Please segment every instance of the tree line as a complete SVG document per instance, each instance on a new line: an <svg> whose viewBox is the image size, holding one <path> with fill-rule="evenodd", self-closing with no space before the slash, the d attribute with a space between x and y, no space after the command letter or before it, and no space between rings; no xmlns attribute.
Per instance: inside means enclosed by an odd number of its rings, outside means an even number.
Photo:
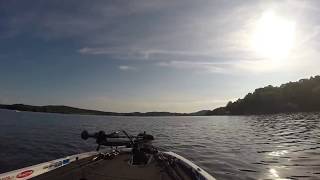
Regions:
<svg viewBox="0 0 320 180"><path fill-rule="evenodd" d="M270 85L265 87L256 89L253 93L248 93L244 98L236 100L235 102L228 102L226 106L217 108L211 111L208 111L207 115L238 115L261 114L266 114L288 112L303 112L320 111L320 76L316 76L309 79L302 79L296 82L291 82L283 84L279 87L275 87Z"/></svg>

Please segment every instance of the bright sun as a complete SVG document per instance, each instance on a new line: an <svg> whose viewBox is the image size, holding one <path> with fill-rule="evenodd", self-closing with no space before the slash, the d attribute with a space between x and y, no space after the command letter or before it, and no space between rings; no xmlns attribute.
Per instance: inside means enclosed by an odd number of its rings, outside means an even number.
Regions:
<svg viewBox="0 0 320 180"><path fill-rule="evenodd" d="M255 30L252 36L251 43L253 48L259 55L272 60L277 60L282 59L288 57L290 51L293 47L295 38L295 23L284 18L276 15L273 11L266 11L261 17L257 23Z"/></svg>

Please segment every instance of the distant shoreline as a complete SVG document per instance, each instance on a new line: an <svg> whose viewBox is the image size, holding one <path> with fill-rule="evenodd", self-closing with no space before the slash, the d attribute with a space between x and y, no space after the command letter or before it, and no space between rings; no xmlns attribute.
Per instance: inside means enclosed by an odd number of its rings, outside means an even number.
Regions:
<svg viewBox="0 0 320 180"><path fill-rule="evenodd" d="M0 109L19 112L25 112L46 113L51 114L74 115L83 115L106 116L113 116L117 117L121 116L128 117L170 117L175 116L179 117L188 116L188 117L193 116L250 116L261 115L290 114L295 113L293 114L300 113L320 113L320 111L307 111L285 112L270 113L262 114L208 114L213 111L206 110L200 111L193 113L182 113L160 112L148 112L144 113L138 112L126 113L108 112L92 110L78 108L67 106L58 106L54 105L42 106L35 106L22 104L18 104L6 105L0 104ZM76 110L77 111L81 110L83 112L71 112L70 109ZM44 109L41 108L43 108L47 109L43 111L39 111ZM28 107L24 110L23 107ZM66 112L67 108L70 111ZM28 109L30 108L35 108L33 109ZM64 109L66 111L61 111ZM55 109L58 108L59 110Z"/></svg>
<svg viewBox="0 0 320 180"><path fill-rule="evenodd" d="M60 105L35 106L31 105L20 104L16 104L8 105L0 104L0 109L4 109L16 111L33 112L51 113L66 114L88 115L110 116L139 116L143 117L162 116L198 116L201 114L197 113L182 113L162 112L147 112L143 113L139 112L124 113L112 112L108 112L95 110L91 110Z"/></svg>
<svg viewBox="0 0 320 180"><path fill-rule="evenodd" d="M243 114L239 115L227 114L216 115L200 114L196 114L199 112L193 113L178 113L162 112L159 113L168 113L168 115L164 114L149 115L151 114L149 113L158 113L156 112L150 112L137 114L131 113L117 113L117 115L107 115L95 114L75 113L70 113L54 112L50 112L32 111L18 110L6 108L2 108L3 105L0 105L0 111L1 109L3 110L14 111L18 113L22 112L41 113L51 114L70 115L76 115L91 116L89 115L98 116L104 116L123 117L174 117L172 116L179 117L192 117L201 116L203 117L208 116L206 117L213 116L262 116L271 115L288 114L292 114L311 113L320 113L320 111L308 111L288 112L283 112L264 114ZM209 112L211 112L208 110L204 110ZM179 114L177 115L172 115L174 114Z"/></svg>
<svg viewBox="0 0 320 180"><path fill-rule="evenodd" d="M68 114L91 115L116 116L138 116L142 117L163 116L212 116L235 115L261 115L283 113L315 112L320 112L320 76L316 76L309 79L302 79L296 82L291 82L283 84L278 87L271 86L271 85L261 88L255 89L254 93L249 93L242 99L232 102L230 101L226 106L217 108L212 110L202 110L197 112L191 113L160 112L155 111L142 113L140 112L121 113L115 112L109 112L84 109L61 105L57 105L37 106L21 104L3 105L0 104L0 109L4 109L20 111L36 112L53 113Z"/></svg>

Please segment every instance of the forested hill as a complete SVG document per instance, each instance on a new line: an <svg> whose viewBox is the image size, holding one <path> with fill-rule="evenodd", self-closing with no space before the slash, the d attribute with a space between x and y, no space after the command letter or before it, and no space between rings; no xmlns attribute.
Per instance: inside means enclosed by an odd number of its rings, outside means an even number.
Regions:
<svg viewBox="0 0 320 180"><path fill-rule="evenodd" d="M161 112L147 112L143 113L139 112L126 113L110 112L101 111L84 109L77 108L73 107L65 106L60 105L60 106L55 105L41 106L35 106L22 104L18 104L6 105L0 104L0 109L4 109L22 111L37 112L52 113L71 114L92 115L96 115L117 116L185 116L190 114L182 113ZM197 115L197 113L193 113L192 115Z"/></svg>
<svg viewBox="0 0 320 180"><path fill-rule="evenodd" d="M230 102L224 107L217 108L213 110L208 112L207 115L235 115L258 114L265 114L287 112L299 112L320 111L320 76L316 76L309 79L302 79L296 82L291 82L283 84L279 87L274 87L270 85L266 87L257 89L252 93L248 93L243 99L239 99L234 102Z"/></svg>
<svg viewBox="0 0 320 180"><path fill-rule="evenodd" d="M94 110L90 110L77 108L66 106L59 105L59 106L52 105L44 106L36 106L21 104L14 104L12 105L0 105L0 109L18 110L21 111L37 112L54 113L73 114L93 115L120 115L120 113L108 112L98 111Z"/></svg>

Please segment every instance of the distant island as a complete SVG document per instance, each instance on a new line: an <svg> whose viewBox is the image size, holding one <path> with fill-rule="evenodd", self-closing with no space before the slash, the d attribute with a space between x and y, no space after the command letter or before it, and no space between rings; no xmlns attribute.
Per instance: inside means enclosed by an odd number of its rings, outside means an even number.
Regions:
<svg viewBox="0 0 320 180"><path fill-rule="evenodd" d="M0 104L0 109L4 109L22 111L69 114L92 115L119 116L200 116L223 115L251 115L268 114L279 113L302 112L320 111L320 76L316 76L309 79L302 79L296 82L291 82L283 84L279 87L275 87L270 85L263 88L258 88L252 93L248 93L244 98L236 100L235 102L228 102L226 106L217 108L212 110L202 110L197 112L191 113L156 112L158 111L144 113L140 112L122 113L91 110L59 105L37 106L18 104L6 105Z"/></svg>
<svg viewBox="0 0 320 180"><path fill-rule="evenodd" d="M320 111L320 76L316 76L309 79L302 79L296 82L290 82L282 85L278 87L274 87L270 85L263 88L258 88L252 93L248 93L243 99L239 99L234 102L230 102L224 107L220 107L215 109L211 111L208 111L206 115L254 115L265 114L299 112L307 112Z"/></svg>

